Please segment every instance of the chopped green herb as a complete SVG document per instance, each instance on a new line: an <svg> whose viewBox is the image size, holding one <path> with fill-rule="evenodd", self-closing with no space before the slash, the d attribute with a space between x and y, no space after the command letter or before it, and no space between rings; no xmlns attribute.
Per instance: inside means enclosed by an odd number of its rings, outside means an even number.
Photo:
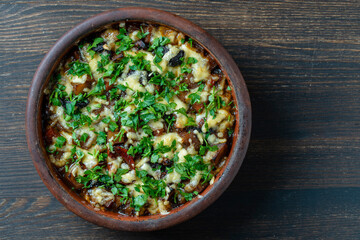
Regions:
<svg viewBox="0 0 360 240"><path fill-rule="evenodd" d="M190 57L188 58L186 63L189 64L193 64L198 62L198 60L192 57Z"/></svg>
<svg viewBox="0 0 360 240"><path fill-rule="evenodd" d="M120 53L129 49L133 47L134 46L131 38L130 37L126 35L126 29L122 28L119 31L119 35L116 37L121 41L115 43L119 46L116 50L116 54L120 54Z"/></svg>
<svg viewBox="0 0 360 240"><path fill-rule="evenodd" d="M104 40L103 38L95 38L92 44L88 46L87 51L92 58L95 54L95 51L92 49L98 46L97 45L105 41Z"/></svg>
<svg viewBox="0 0 360 240"><path fill-rule="evenodd" d="M106 140L107 136L105 132L101 131L98 133L97 139L97 141L96 139L98 145L102 145L106 143Z"/></svg>
<svg viewBox="0 0 360 240"><path fill-rule="evenodd" d="M154 50L158 47L163 46L169 43L170 43L170 39L166 37L158 37L160 38L155 38L153 41L152 45L150 46L148 50L150 51Z"/></svg>
<svg viewBox="0 0 360 240"><path fill-rule="evenodd" d="M78 60L73 62L72 61L69 65L69 69L68 72L70 75L77 76L81 76L85 74L92 76L89 64L87 63L81 62Z"/></svg>
<svg viewBox="0 0 360 240"><path fill-rule="evenodd" d="M141 31L138 32L136 36L140 39L142 39L146 37L149 33L150 32L144 32L142 26L140 26Z"/></svg>
<svg viewBox="0 0 360 240"><path fill-rule="evenodd" d="M62 148L65 142L66 142L66 138L62 137L64 136L60 136L58 137L57 138L55 143L55 147L58 148Z"/></svg>
<svg viewBox="0 0 360 240"><path fill-rule="evenodd" d="M193 46L193 41L190 37L188 40L188 41L191 47Z"/></svg>
<svg viewBox="0 0 360 240"><path fill-rule="evenodd" d="M121 141L123 136L125 132L126 131L122 128L119 132L115 137L114 141L113 139L114 142L117 141L118 138L118 141Z"/></svg>
<svg viewBox="0 0 360 240"><path fill-rule="evenodd" d="M135 211L140 211L140 208L144 206L147 201L148 197L147 195L143 194L141 195L139 195L133 198L133 202L132 202L131 206L134 207Z"/></svg>

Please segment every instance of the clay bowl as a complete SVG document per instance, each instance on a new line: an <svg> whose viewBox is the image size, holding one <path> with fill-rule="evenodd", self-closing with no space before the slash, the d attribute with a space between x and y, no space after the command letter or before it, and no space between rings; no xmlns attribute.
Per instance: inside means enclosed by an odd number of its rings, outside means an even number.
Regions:
<svg viewBox="0 0 360 240"><path fill-rule="evenodd" d="M200 213L220 196L230 184L236 175L243 161L247 148L250 136L251 122L251 110L248 92L242 76L237 66L232 58L219 42L197 25L183 18L167 12L154 9L133 7L113 10L95 16L83 22L72 29L58 40L41 62L35 74L29 91L26 114L26 129L28 146L34 164L41 178L52 194L72 212L89 221L98 225L118 230L137 231L146 231L157 230L169 227L189 219ZM216 178L215 182L201 193L202 197L197 197L183 205L173 210L168 215L159 215L136 217L123 216L111 212L97 211L69 188L60 178L55 169L51 164L48 158L44 147L41 116L41 109L43 97L43 91L50 77L60 60L76 41L97 29L110 23L118 22L125 19L136 20L142 20L161 24L182 32L196 40L216 59L231 83L233 97L238 110L236 116L236 123L231 151L229 158Z"/></svg>

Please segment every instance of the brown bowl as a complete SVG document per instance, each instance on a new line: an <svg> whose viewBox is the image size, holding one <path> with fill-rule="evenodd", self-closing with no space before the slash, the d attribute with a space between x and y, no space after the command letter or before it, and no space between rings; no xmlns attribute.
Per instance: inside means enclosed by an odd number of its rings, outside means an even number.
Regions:
<svg viewBox="0 0 360 240"><path fill-rule="evenodd" d="M146 231L157 230L169 227L189 219L200 213L220 196L230 184L236 175L243 161L249 143L251 124L251 110L248 92L242 76L236 64L227 51L223 48L219 42L201 28L188 20L165 11L147 8L131 7L118 9L100 14L86 20L69 31L57 41L41 62L35 74L29 91L26 114L26 129L28 145L33 162L41 178L52 194L71 211L83 218L98 225L118 230L137 231ZM77 40L97 29L108 24L121 21L126 19L147 21L164 25L182 32L196 40L216 59L230 82L233 98L237 107L235 131L230 155L214 183L208 187L201 193L202 197L198 197L173 210L167 215L159 215L135 217L124 216L115 213L96 210L67 186L62 180L49 160L44 147L41 114L43 95L43 91L52 73L61 59Z"/></svg>

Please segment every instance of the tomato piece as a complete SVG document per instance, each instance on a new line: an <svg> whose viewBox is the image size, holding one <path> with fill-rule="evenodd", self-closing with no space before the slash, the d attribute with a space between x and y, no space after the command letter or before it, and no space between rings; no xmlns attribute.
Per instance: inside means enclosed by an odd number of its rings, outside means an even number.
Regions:
<svg viewBox="0 0 360 240"><path fill-rule="evenodd" d="M106 91L112 90L111 89L115 86L112 84L111 86L108 81L105 81L105 83Z"/></svg>
<svg viewBox="0 0 360 240"><path fill-rule="evenodd" d="M113 148L114 152L110 152L108 149L108 154L111 158L115 158L119 156L121 156L125 162L129 165L130 169L135 169L135 163L133 157L127 154L127 149L123 148L119 146L115 145Z"/></svg>

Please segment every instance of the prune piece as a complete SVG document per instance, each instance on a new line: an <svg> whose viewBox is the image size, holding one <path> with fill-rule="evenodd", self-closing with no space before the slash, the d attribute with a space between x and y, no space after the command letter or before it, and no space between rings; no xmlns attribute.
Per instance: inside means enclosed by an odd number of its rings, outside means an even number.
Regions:
<svg viewBox="0 0 360 240"><path fill-rule="evenodd" d="M142 49L146 48L146 44L141 40L139 40L134 43L134 47L139 48L137 49Z"/></svg>
<svg viewBox="0 0 360 240"><path fill-rule="evenodd" d="M179 66L182 62L181 58L185 57L184 56L184 51L182 50L180 50L178 54L172 58L171 58L169 62L169 66L174 67Z"/></svg>
<svg viewBox="0 0 360 240"><path fill-rule="evenodd" d="M97 187L101 185L101 183L96 180L91 180L87 187L88 188Z"/></svg>
<svg viewBox="0 0 360 240"><path fill-rule="evenodd" d="M127 72L127 76L129 76L135 73L135 70L129 69L128 74Z"/></svg>
<svg viewBox="0 0 360 240"><path fill-rule="evenodd" d="M220 66L217 66L211 70L211 74L221 74L222 72L220 68L218 67Z"/></svg>
<svg viewBox="0 0 360 240"><path fill-rule="evenodd" d="M89 100L85 99L84 101L80 102L76 102L75 106L79 107L77 108L82 108L87 106L89 104Z"/></svg>
<svg viewBox="0 0 360 240"><path fill-rule="evenodd" d="M120 54L114 55L112 53L111 60L111 61L115 61L114 62L122 60L122 59L124 56L122 52Z"/></svg>
<svg viewBox="0 0 360 240"><path fill-rule="evenodd" d="M86 99L80 102L78 100L75 105L75 106L79 108L79 109L85 107L89 104L89 100ZM60 101L63 107L66 108L66 104L69 103L71 103L71 101L61 98Z"/></svg>
<svg viewBox="0 0 360 240"><path fill-rule="evenodd" d="M98 44L96 45L98 46L93 47L92 50L99 53L103 51L104 51L103 45L106 43L103 42Z"/></svg>
<svg viewBox="0 0 360 240"><path fill-rule="evenodd" d="M61 105L65 108L66 108L66 103L70 103L70 101L63 98L60 98Z"/></svg>
<svg viewBox="0 0 360 240"><path fill-rule="evenodd" d="M162 165L167 166L172 166L174 162L173 161L169 159L165 159L162 163Z"/></svg>

